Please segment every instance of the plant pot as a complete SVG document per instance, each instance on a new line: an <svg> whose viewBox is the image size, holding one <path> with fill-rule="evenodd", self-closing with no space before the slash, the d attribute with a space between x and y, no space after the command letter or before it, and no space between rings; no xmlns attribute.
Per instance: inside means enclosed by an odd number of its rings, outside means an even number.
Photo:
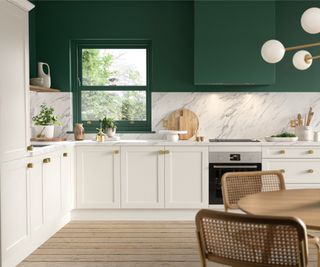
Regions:
<svg viewBox="0 0 320 267"><path fill-rule="evenodd" d="M106 131L105 131L108 137L114 137L116 133L116 128L112 129L114 128L107 128Z"/></svg>
<svg viewBox="0 0 320 267"><path fill-rule="evenodd" d="M54 125L38 125L33 127L34 131L34 137L37 138L53 138L54 136Z"/></svg>

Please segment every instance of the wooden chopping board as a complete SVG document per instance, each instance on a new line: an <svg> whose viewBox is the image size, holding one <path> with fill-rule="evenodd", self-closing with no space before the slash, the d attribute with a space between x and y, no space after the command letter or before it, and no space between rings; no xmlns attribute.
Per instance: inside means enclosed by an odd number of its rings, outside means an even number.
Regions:
<svg viewBox="0 0 320 267"><path fill-rule="evenodd" d="M184 130L188 131L188 133L183 135L180 135L180 140L186 140L191 138L197 133L199 126L199 121L197 115L192 111L188 109L183 108L175 111L170 114L164 122L164 127L169 130Z"/></svg>

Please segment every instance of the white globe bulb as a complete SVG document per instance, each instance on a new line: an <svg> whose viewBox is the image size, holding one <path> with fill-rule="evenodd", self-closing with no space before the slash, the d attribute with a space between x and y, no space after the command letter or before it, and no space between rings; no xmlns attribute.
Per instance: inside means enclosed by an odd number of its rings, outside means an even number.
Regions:
<svg viewBox="0 0 320 267"><path fill-rule="evenodd" d="M312 64L313 61L311 57L312 57L310 53L309 52L305 50L301 50L301 51L296 52L293 57L293 65L299 70L305 70L309 68ZM309 57L310 57L310 59L306 59Z"/></svg>
<svg viewBox="0 0 320 267"><path fill-rule="evenodd" d="M280 42L277 40L270 40L266 42L262 45L261 52L262 57L266 62L271 63L276 63L280 61L283 57L285 53L285 49L281 42Z"/></svg>
<svg viewBox="0 0 320 267"><path fill-rule="evenodd" d="M301 25L303 29L307 32L311 34L316 34L320 32L320 8L314 7L306 10L303 14L301 18Z"/></svg>

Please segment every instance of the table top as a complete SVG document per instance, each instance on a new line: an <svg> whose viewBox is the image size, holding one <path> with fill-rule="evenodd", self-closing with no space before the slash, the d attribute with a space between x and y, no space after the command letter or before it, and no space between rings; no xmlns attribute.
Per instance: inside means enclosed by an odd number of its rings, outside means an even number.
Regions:
<svg viewBox="0 0 320 267"><path fill-rule="evenodd" d="M320 230L320 189L294 189L292 190L286 190L270 192L263 192L247 196L241 199L238 203L239 208L248 214L259 215L288 216L297 217L304 221L307 227L307 228Z"/></svg>

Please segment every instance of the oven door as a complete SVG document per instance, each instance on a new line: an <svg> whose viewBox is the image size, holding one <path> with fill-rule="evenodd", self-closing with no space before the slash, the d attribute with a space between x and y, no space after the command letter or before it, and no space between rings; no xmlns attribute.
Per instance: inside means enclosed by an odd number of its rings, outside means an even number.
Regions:
<svg viewBox="0 0 320 267"><path fill-rule="evenodd" d="M260 171L261 169L261 163L209 163L209 204L223 204L223 201L221 185L221 179L224 173L229 172L239 172L256 171Z"/></svg>

